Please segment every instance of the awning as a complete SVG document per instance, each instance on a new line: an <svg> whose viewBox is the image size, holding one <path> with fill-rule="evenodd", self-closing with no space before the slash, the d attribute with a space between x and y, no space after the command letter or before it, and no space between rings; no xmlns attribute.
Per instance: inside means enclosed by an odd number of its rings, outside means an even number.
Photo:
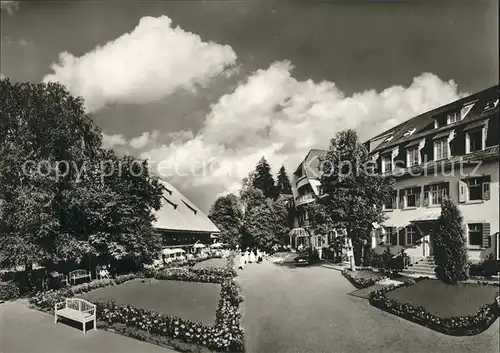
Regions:
<svg viewBox="0 0 500 353"><path fill-rule="evenodd" d="M217 248L222 248L223 246L223 244L221 243L215 243L211 245L210 244L210 248L216 249Z"/></svg>
<svg viewBox="0 0 500 353"><path fill-rule="evenodd" d="M478 129L483 127L485 124L485 120L480 120L467 125L464 129L464 131L467 131L472 130L478 128Z"/></svg>
<svg viewBox="0 0 500 353"><path fill-rule="evenodd" d="M197 249L198 248L205 248L205 245L200 243L197 243L193 245L193 248Z"/></svg>
<svg viewBox="0 0 500 353"><path fill-rule="evenodd" d="M435 211L437 212L430 212L417 217L410 221L412 223L427 222L431 222L435 221L439 218L440 214L440 211Z"/></svg>
<svg viewBox="0 0 500 353"><path fill-rule="evenodd" d="M290 237L297 237L295 238L302 237L308 237L311 235L303 228L295 228L291 230L289 234Z"/></svg>
<svg viewBox="0 0 500 353"><path fill-rule="evenodd" d="M438 134L433 137L433 139L438 139L442 138L447 137L450 135L451 131L446 131L448 132L443 132Z"/></svg>

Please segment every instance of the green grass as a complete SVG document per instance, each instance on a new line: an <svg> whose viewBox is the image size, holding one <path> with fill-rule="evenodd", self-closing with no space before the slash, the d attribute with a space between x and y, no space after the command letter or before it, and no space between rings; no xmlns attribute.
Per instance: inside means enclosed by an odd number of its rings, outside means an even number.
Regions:
<svg viewBox="0 0 500 353"><path fill-rule="evenodd" d="M110 301L114 300L116 304L129 305L135 307L175 316L208 325L214 324L215 320L215 314L218 305L221 289L219 284L201 283L176 281L162 280L145 280L144 284L141 280L135 280L120 285L102 288L96 290L82 295L86 299L92 302L99 301Z"/></svg>
<svg viewBox="0 0 500 353"><path fill-rule="evenodd" d="M386 294L387 298L403 303L409 303L416 307L422 306L428 311L433 314L444 318L446 317L471 315L477 312L482 305L493 303L500 288L488 285L471 284L463 283L455 285L449 285L437 280L428 279L420 281L408 287L400 287Z"/></svg>

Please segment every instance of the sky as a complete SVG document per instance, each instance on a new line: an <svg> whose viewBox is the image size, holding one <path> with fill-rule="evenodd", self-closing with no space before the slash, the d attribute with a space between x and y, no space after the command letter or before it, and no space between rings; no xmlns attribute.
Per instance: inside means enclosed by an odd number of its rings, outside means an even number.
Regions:
<svg viewBox="0 0 500 353"><path fill-rule="evenodd" d="M14 81L46 82L54 80L65 85L72 94L84 97L86 111L102 130L104 147L150 160L153 171L172 183L205 212L217 197L229 192L238 193L241 181L263 156L268 160L275 175L282 163L291 174L311 148L326 149L335 133L348 128L355 128L363 141L411 117L498 83L498 0L386 1L206 1L1 1L0 74Z"/></svg>

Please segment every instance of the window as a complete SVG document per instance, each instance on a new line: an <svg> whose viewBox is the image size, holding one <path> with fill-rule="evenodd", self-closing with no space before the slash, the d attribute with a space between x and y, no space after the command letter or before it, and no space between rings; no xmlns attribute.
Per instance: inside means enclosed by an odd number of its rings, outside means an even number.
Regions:
<svg viewBox="0 0 500 353"><path fill-rule="evenodd" d="M448 158L448 143L447 139L441 139L443 140L439 140L434 143L434 152L435 160L439 160Z"/></svg>
<svg viewBox="0 0 500 353"><path fill-rule="evenodd" d="M459 117L457 112L453 112L455 113L448 114L447 117L447 124L449 125L454 123L458 121L459 121Z"/></svg>
<svg viewBox="0 0 500 353"><path fill-rule="evenodd" d="M413 244L417 234L417 232L416 228L412 226L408 226L407 228L406 226L406 245L411 245Z"/></svg>
<svg viewBox="0 0 500 353"><path fill-rule="evenodd" d="M468 147L466 153L471 153L477 151L483 150L483 129L479 129L467 133L467 145Z"/></svg>
<svg viewBox="0 0 500 353"><path fill-rule="evenodd" d="M490 101L486 104L486 105L484 109L485 111L488 110L496 108L497 104L498 106L499 99L494 100Z"/></svg>
<svg viewBox="0 0 500 353"><path fill-rule="evenodd" d="M411 167L420 164L419 161L419 154L418 147L414 147L407 150L407 161L408 167Z"/></svg>
<svg viewBox="0 0 500 353"><path fill-rule="evenodd" d="M467 181L469 193L469 200L482 200L483 196L483 194L481 178L474 178L472 179L468 179Z"/></svg>
<svg viewBox="0 0 500 353"><path fill-rule="evenodd" d="M396 209L397 201L397 191L394 191L390 198L389 198L384 202L384 206L383 206L385 210L389 210Z"/></svg>
<svg viewBox="0 0 500 353"><path fill-rule="evenodd" d="M405 135L402 136L406 137L412 135L416 130L416 128L414 128L410 130L403 134Z"/></svg>
<svg viewBox="0 0 500 353"><path fill-rule="evenodd" d="M384 173L391 172L392 170L392 155L384 155L386 156L382 156L382 172Z"/></svg>
<svg viewBox="0 0 500 353"><path fill-rule="evenodd" d="M431 202L431 204L436 205L441 204L443 200L447 195L447 190L443 185L439 184L435 184L430 186Z"/></svg>
<svg viewBox="0 0 500 353"><path fill-rule="evenodd" d="M482 246L482 224L468 224L469 232L469 245L476 246Z"/></svg>
<svg viewBox="0 0 500 353"><path fill-rule="evenodd" d="M411 188L405 189L405 207L419 207L420 205L420 188L416 187L418 188Z"/></svg>
<svg viewBox="0 0 500 353"><path fill-rule="evenodd" d="M471 178L463 179L458 181L459 193L459 202L475 201L480 200L490 200L490 188L491 176L485 175L486 176Z"/></svg>

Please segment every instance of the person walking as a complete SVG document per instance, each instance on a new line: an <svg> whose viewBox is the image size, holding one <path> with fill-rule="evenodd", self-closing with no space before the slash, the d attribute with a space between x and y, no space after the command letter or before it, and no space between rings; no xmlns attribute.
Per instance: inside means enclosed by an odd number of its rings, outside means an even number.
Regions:
<svg viewBox="0 0 500 353"><path fill-rule="evenodd" d="M241 252L240 256L238 269L239 269L243 270L246 262L246 258L245 260L246 255L245 252Z"/></svg>
<svg viewBox="0 0 500 353"><path fill-rule="evenodd" d="M250 252L249 257L249 262L252 263L256 262L255 254L255 250L253 248Z"/></svg>

